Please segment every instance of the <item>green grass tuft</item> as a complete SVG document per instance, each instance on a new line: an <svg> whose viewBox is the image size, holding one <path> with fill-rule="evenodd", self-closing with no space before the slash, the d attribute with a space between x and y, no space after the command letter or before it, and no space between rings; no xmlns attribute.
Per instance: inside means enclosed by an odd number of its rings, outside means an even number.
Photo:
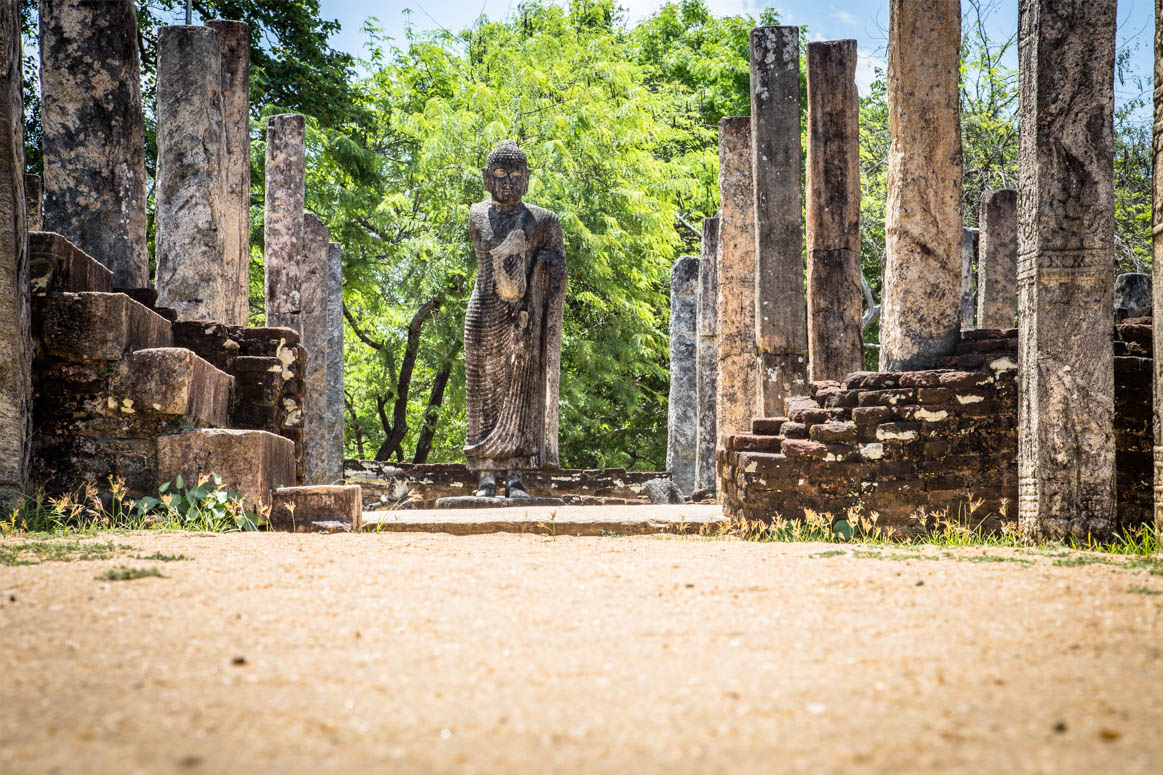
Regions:
<svg viewBox="0 0 1163 775"><path fill-rule="evenodd" d="M149 577L166 578L157 568L142 568L123 566L120 566L107 570L95 577L96 580L109 581L126 581Z"/></svg>

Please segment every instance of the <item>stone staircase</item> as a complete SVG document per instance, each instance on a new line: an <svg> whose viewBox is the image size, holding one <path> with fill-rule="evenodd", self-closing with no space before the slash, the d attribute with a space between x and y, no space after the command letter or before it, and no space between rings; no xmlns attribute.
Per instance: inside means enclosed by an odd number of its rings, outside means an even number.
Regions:
<svg viewBox="0 0 1163 775"><path fill-rule="evenodd" d="M284 487L297 490L302 457L301 419L303 350L293 330L238 327L199 322L174 322L172 311L156 307L156 294L150 290L115 291L111 272L57 233L30 233L30 255L34 352L33 377L33 481L51 494L68 492L88 482L106 490L110 476L124 479L130 498L156 493L159 485L180 476L192 482L201 474L218 473L226 489L241 493L249 502L272 506L272 491ZM360 499L359 488L309 488L312 493L290 492L281 499L299 498L302 530L314 521L329 521L328 529L359 529L359 511L327 505ZM333 510L335 519L321 520Z"/></svg>

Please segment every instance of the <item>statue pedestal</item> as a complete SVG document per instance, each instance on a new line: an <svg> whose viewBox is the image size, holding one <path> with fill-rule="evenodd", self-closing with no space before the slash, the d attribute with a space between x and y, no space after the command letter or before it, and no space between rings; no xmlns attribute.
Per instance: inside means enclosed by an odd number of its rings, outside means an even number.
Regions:
<svg viewBox="0 0 1163 775"><path fill-rule="evenodd" d="M542 506L561 506L565 505L563 500L559 498L543 497L490 497L468 496L454 496L436 499L435 508L440 509L504 508Z"/></svg>

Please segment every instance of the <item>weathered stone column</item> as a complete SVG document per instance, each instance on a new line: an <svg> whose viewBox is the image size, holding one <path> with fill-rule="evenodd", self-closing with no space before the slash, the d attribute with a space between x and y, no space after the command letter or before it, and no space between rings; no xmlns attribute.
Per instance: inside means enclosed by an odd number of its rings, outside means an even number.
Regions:
<svg viewBox="0 0 1163 775"><path fill-rule="evenodd" d="M28 231L43 231L43 186L40 176L29 174L24 174L24 188Z"/></svg>
<svg viewBox="0 0 1163 775"><path fill-rule="evenodd" d="M976 327L977 286L978 254L980 232L977 228L963 227L960 247L961 265L960 330L972 329Z"/></svg>
<svg viewBox="0 0 1163 775"><path fill-rule="evenodd" d="M666 464L672 480L685 496L694 491L697 450L698 410L696 337L697 325L699 275L699 258L685 256L677 260L673 266L670 287L670 328L669 333L670 369L670 384L668 410L668 439Z"/></svg>
<svg viewBox="0 0 1163 775"><path fill-rule="evenodd" d="M327 283L327 321L326 382L325 434L327 449L326 480L331 483L343 478L344 423L344 326L343 303L342 249L339 243L332 242L328 244Z"/></svg>
<svg viewBox="0 0 1163 775"><path fill-rule="evenodd" d="M32 356L29 265L24 186L24 133L22 91L22 43L18 0L2 0L6 5L0 19L0 133L3 139L0 143L0 363L5 364L0 370L0 514L6 516L21 503L28 474L32 408L31 368Z"/></svg>
<svg viewBox="0 0 1163 775"><path fill-rule="evenodd" d="M1153 262L1152 266L1153 282L1153 335L1154 405L1154 508L1156 529L1163 533L1163 3L1156 2L1154 61L1154 119L1153 136L1154 144L1153 187Z"/></svg>
<svg viewBox="0 0 1163 775"><path fill-rule="evenodd" d="M302 309L301 299L305 185L305 121L301 114L281 114L268 118L267 127L264 234L265 252L265 288L266 322L268 326L287 326L301 331L299 320Z"/></svg>
<svg viewBox="0 0 1163 775"><path fill-rule="evenodd" d="M960 36L960 0L891 0L887 76L887 96L891 142L888 157L886 219L886 259L880 330L880 369L890 371L931 368L939 357L952 351L959 335L960 307L960 247L962 235L961 198L962 165L958 100Z"/></svg>
<svg viewBox="0 0 1163 775"><path fill-rule="evenodd" d="M719 124L719 182L721 205L717 275L718 281L717 322L718 364L716 409L717 437L716 449L722 449L726 435L750 432L751 419L762 413L757 381L758 374L755 330L756 259L750 134L750 119L746 117L724 117Z"/></svg>
<svg viewBox="0 0 1163 775"><path fill-rule="evenodd" d="M809 371L811 380L843 380L848 373L863 370L862 301L860 246L859 95L855 83L857 40L808 43L807 50L808 122L807 143L807 190L806 197Z"/></svg>
<svg viewBox="0 0 1163 775"><path fill-rule="evenodd" d="M720 219L704 218L699 266L698 312L697 319L697 369L698 417L696 473L695 487L714 490L716 473L716 395L718 366L717 323L718 290L717 275Z"/></svg>
<svg viewBox="0 0 1163 775"><path fill-rule="evenodd" d="M304 214L303 219L303 250L299 267L301 282L299 289L302 305L300 320L301 342L307 352L304 399L304 430L306 485L328 484L327 391L328 308L328 271L329 231L318 217L312 214Z"/></svg>
<svg viewBox="0 0 1163 775"><path fill-rule="evenodd" d="M1014 327L1017 299L1017 191L1009 189L987 191L983 196L979 210L980 242L978 269L978 328L1008 329Z"/></svg>
<svg viewBox="0 0 1163 775"><path fill-rule="evenodd" d="M156 252L158 304L176 310L181 320L227 321L226 303L236 269L225 260L227 219L225 135L224 131L219 37L215 29L199 26L164 26L158 33L157 110Z"/></svg>
<svg viewBox="0 0 1163 775"><path fill-rule="evenodd" d="M752 160L756 239L756 333L759 355L759 412L769 417L782 414L787 396L807 394L807 331L801 215L801 114L799 68L799 28L792 26L758 27L750 33L750 72Z"/></svg>
<svg viewBox="0 0 1163 775"><path fill-rule="evenodd" d="M250 257L249 222L250 198L250 125L249 121L250 41L248 24L239 21L213 20L206 24L218 33L221 63L221 85L225 142L225 185L223 230L225 247L226 288L224 306L225 322L234 325L246 325L249 314L249 261Z"/></svg>
<svg viewBox="0 0 1163 775"><path fill-rule="evenodd" d="M1019 0L1020 137L1019 214L1019 530L1028 539L1109 535L1115 517L1112 312L1114 203L1113 196L1113 96L1116 0L1066 4L1053 0Z"/></svg>
<svg viewBox="0 0 1163 775"><path fill-rule="evenodd" d="M146 228L146 178L136 10L132 0L110 0L94 3L67 0L41 0L39 8L45 207L46 228L60 233L113 271L117 288L143 288L149 286Z"/></svg>
<svg viewBox="0 0 1163 775"><path fill-rule="evenodd" d="M1115 322L1119 323L1128 318L1138 317L1148 313L1153 314L1153 292L1151 275L1144 273L1136 273L1132 272L1120 274L1115 278L1114 287L1114 302Z"/></svg>

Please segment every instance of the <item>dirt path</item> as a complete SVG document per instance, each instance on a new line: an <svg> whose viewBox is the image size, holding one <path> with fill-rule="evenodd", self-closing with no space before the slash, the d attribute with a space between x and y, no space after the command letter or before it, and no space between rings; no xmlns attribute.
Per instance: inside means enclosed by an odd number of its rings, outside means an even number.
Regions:
<svg viewBox="0 0 1163 775"><path fill-rule="evenodd" d="M838 549L833 546L651 537L546 539L530 535L204 535L155 533L99 538L134 548L110 559L0 567L0 772L258 772L609 773L934 772L1157 773L1163 770L1163 594L1163 576L1106 565L1058 567L1043 553L990 550ZM122 564L158 568L166 577L117 582L95 580L96 574ZM155 552L185 554L186 562L134 559ZM985 553L1012 561L964 562ZM0 539L9 557L18 540Z"/></svg>

